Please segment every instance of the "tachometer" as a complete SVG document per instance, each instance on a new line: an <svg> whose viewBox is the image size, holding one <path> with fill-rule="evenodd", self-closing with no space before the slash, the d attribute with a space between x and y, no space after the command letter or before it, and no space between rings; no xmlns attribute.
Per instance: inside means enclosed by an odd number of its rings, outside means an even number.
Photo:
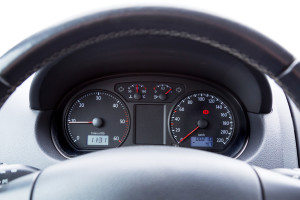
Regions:
<svg viewBox="0 0 300 200"><path fill-rule="evenodd" d="M216 151L222 151L228 146L235 132L235 118L230 106L214 94L203 92L198 92L190 95L181 100L173 109L170 118L170 131L175 141L181 146Z"/></svg>
<svg viewBox="0 0 300 200"><path fill-rule="evenodd" d="M65 123L65 133L67 138L74 147L79 150L88 149L102 149L116 147L120 146L124 141L128 134L130 123L130 119L128 110L124 103L115 95L106 91L89 91L74 99L65 112L64 125Z"/></svg>

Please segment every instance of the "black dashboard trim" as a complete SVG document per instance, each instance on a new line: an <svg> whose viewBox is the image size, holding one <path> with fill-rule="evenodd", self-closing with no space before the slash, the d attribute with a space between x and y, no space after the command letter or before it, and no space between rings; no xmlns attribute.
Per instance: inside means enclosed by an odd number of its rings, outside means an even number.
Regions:
<svg viewBox="0 0 300 200"><path fill-rule="evenodd" d="M210 80L231 89L243 102L247 110L254 113L267 113L271 111L272 98L271 97L270 87L264 76L246 65L240 60L213 47L198 44L188 40L160 37L155 37L155 40L148 41L150 36L142 36L137 38L125 40L112 40L99 46L91 46L78 51L58 62L53 66L49 66L37 73L32 85L30 95L30 102L31 108L39 110L45 110L54 109L64 94L80 83L101 77L117 74L134 73L164 73L188 75Z"/></svg>

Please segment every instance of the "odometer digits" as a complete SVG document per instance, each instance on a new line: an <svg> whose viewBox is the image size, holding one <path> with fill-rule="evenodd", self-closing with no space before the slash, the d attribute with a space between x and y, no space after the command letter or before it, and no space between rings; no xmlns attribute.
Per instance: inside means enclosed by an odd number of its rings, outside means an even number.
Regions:
<svg viewBox="0 0 300 200"><path fill-rule="evenodd" d="M67 108L65 112L64 125L65 123L65 134L67 138L74 147L79 150L90 149L101 149L117 147L123 143L127 136L129 131L130 121L128 110L122 100L112 93L105 91L90 91L82 94L73 100Z"/></svg>
<svg viewBox="0 0 300 200"><path fill-rule="evenodd" d="M170 118L170 131L175 141L181 146L216 151L222 151L227 147L233 137L235 126L235 122L233 113L229 105L214 94L212 94L205 92L198 92L190 95L181 100L173 109Z"/></svg>

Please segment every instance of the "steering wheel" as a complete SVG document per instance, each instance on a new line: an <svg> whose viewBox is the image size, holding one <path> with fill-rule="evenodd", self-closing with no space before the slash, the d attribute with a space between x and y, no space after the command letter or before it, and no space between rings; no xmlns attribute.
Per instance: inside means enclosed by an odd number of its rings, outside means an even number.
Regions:
<svg viewBox="0 0 300 200"><path fill-rule="evenodd" d="M300 199L300 181L224 156L202 151L182 148L150 146L136 146L100 151L79 157L51 166L40 172L33 173L11 182L0 194L0 199L57 199L70 199L74 200L89 199L205 199L247 199L251 200L270 199ZM170 40L169 45L160 47L170 51L178 44L183 48L190 45L196 45L201 48L209 47L234 57L248 66L273 78L283 89L300 109L300 95L298 88L300 81L300 63L289 53L277 44L256 32L238 24L212 15L179 9L149 7L123 9L89 15L49 29L30 37L12 49L3 56L0 63L1 74L0 79L0 91L1 105L25 79L41 68L52 65L69 55L89 47L98 48L101 44L113 41L124 42L131 42L138 38L146 41L150 44L156 42L160 39ZM123 52L127 49L117 49Z"/></svg>

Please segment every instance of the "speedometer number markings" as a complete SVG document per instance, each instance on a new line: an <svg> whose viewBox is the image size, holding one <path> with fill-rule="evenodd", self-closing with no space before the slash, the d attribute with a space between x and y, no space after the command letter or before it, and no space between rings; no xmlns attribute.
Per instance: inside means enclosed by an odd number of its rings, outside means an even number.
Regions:
<svg viewBox="0 0 300 200"><path fill-rule="evenodd" d="M171 113L170 122L170 131L175 141L181 146L202 149L208 149L223 150L229 144L233 134L235 125L233 113L228 105L216 95L204 92L199 92L185 97L175 106Z"/></svg>

